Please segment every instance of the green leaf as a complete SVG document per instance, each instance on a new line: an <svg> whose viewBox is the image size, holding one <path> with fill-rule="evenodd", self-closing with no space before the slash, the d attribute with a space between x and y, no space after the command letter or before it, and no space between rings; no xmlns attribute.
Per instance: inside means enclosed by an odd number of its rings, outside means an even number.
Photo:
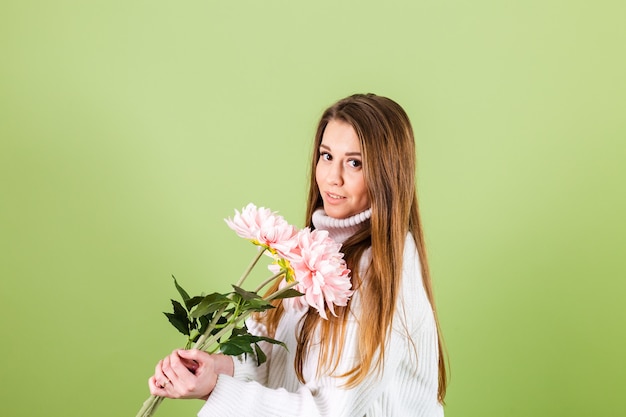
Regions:
<svg viewBox="0 0 626 417"><path fill-rule="evenodd" d="M178 330L189 337L191 325L187 312L183 306L179 302L175 300L171 300L173 308L173 313L164 313L168 319L171 324Z"/></svg>
<svg viewBox="0 0 626 417"><path fill-rule="evenodd" d="M187 311L179 302L175 300L171 300L173 307L173 312L176 316L181 318L188 319L188 315Z"/></svg>
<svg viewBox="0 0 626 417"><path fill-rule="evenodd" d="M233 330L230 338L220 344L220 350L223 354L236 356L244 354L245 355L254 353L257 360L257 365L260 365L268 359L265 354L258 344L258 342L266 342L279 345L285 348L287 347L283 342L267 337L253 335L249 333L246 327Z"/></svg>
<svg viewBox="0 0 626 417"><path fill-rule="evenodd" d="M184 302L185 301L186 301L191 298L190 297L186 291L179 285L173 274L172 277L174 280L175 286L177 290L181 296Z"/></svg>
<svg viewBox="0 0 626 417"><path fill-rule="evenodd" d="M211 322L210 316L203 316L199 318L200 326L198 330L198 334L194 336L193 342L197 341L200 336L206 331ZM217 334L228 322L225 317L221 316L218 320L215 326L211 331L210 334L213 335Z"/></svg>
<svg viewBox="0 0 626 417"><path fill-rule="evenodd" d="M304 294L292 288L290 288L277 296L273 298L274 300L283 299L296 297L304 295Z"/></svg>
<svg viewBox="0 0 626 417"><path fill-rule="evenodd" d="M223 354L228 355L237 356L246 353L246 354L251 353L249 354L255 353L251 345L251 342L249 338L245 336L238 337L232 338L220 344L220 350Z"/></svg>
<svg viewBox="0 0 626 417"><path fill-rule="evenodd" d="M244 323L243 322L242 327L238 328L234 328L232 332L231 333L232 337L247 335L251 335L248 331L247 325Z"/></svg>
<svg viewBox="0 0 626 417"><path fill-rule="evenodd" d="M260 342L266 342L272 344L279 345L287 349L286 345L282 342L278 340L272 338L261 336L256 336L251 334L247 332L247 329L239 329L241 334L236 334L235 330L229 341L233 340L238 344L245 342L249 344L254 344Z"/></svg>
<svg viewBox="0 0 626 417"><path fill-rule="evenodd" d="M235 292L233 295L233 302L240 303L240 309L243 311L255 311L259 312L274 308L274 306L269 302L265 300L259 295L255 292L247 291L237 286L233 285Z"/></svg>
<svg viewBox="0 0 626 417"><path fill-rule="evenodd" d="M223 307L228 306L232 301L226 296L222 294L218 293L213 293L206 296L198 303L196 307L191 313L191 317L196 318L212 313L218 310Z"/></svg>
<svg viewBox="0 0 626 417"><path fill-rule="evenodd" d="M189 310L190 311L193 307L200 303L205 297L206 296L195 296L186 300L185 301L185 305L188 311Z"/></svg>
<svg viewBox="0 0 626 417"><path fill-rule="evenodd" d="M264 363L266 362L267 358L265 354L261 348L255 343L254 345L255 353L257 360L257 366L259 366Z"/></svg>
<svg viewBox="0 0 626 417"><path fill-rule="evenodd" d="M188 337L190 335L189 322L186 316L184 320L175 314L169 313L164 313L168 319L171 324L180 332Z"/></svg>
<svg viewBox="0 0 626 417"><path fill-rule="evenodd" d="M259 297L259 298L244 301L241 307L241 311L255 311L259 312L267 310L273 308L275 308L270 302L266 301Z"/></svg>
<svg viewBox="0 0 626 417"><path fill-rule="evenodd" d="M206 330L210 323L210 319L206 316L203 316L199 317L200 326L199 330L198 330L200 334L203 334L205 330Z"/></svg>
<svg viewBox="0 0 626 417"><path fill-rule="evenodd" d="M261 298L256 292L252 292L244 290L244 289L234 285L232 285L236 293L240 295L244 301L248 301L256 299L261 299Z"/></svg>
<svg viewBox="0 0 626 417"><path fill-rule="evenodd" d="M278 340L267 337L254 336L255 340L255 343L258 342L262 341L273 344L282 346L283 348L287 349L287 347L285 343Z"/></svg>

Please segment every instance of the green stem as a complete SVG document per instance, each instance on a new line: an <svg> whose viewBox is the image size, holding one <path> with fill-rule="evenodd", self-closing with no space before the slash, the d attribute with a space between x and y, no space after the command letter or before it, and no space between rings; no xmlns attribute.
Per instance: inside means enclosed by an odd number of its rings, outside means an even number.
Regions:
<svg viewBox="0 0 626 417"><path fill-rule="evenodd" d="M250 311L247 311L237 317L231 322L223 328L217 333L211 337L205 340L202 344L198 346L198 349L205 350L209 347L215 343L219 341L220 338L230 331L232 331L239 323L247 318L251 313ZM205 331L205 335L208 331L209 335L213 329L209 328Z"/></svg>
<svg viewBox="0 0 626 417"><path fill-rule="evenodd" d="M211 332L226 309L227 306L223 306L215 315L211 322L207 327L205 331L199 338L193 346L193 349L199 349L199 347L203 345L204 341L209 337Z"/></svg>
<svg viewBox="0 0 626 417"><path fill-rule="evenodd" d="M205 350L209 346L216 342L225 333L224 329L228 329L232 326L226 326L223 330L218 333L220 336L207 341L207 339L210 335L215 325L227 307L223 306L217 313L205 331L194 345L193 348ZM253 259L248 267L237 282L236 286L240 287L248 276L266 250L267 248L259 247L258 253ZM235 324L239 322L241 320L236 320ZM276 279L275 275L272 279Z"/></svg>
<svg viewBox="0 0 626 417"><path fill-rule="evenodd" d="M153 416L159 406L164 399L164 397L157 396L151 395L144 403L142 407L137 414L136 417L148 417Z"/></svg>
<svg viewBox="0 0 626 417"><path fill-rule="evenodd" d="M241 287L241 286L250 273L265 251L266 249L262 247L259 247L259 250L257 254L254 258L251 263L245 271L237 282L236 286Z"/></svg>
<svg viewBox="0 0 626 417"><path fill-rule="evenodd" d="M284 275L285 275L285 270L280 269L282 270L278 272L278 273L270 277L260 284L253 292L257 293L263 288L270 283L276 279Z"/></svg>

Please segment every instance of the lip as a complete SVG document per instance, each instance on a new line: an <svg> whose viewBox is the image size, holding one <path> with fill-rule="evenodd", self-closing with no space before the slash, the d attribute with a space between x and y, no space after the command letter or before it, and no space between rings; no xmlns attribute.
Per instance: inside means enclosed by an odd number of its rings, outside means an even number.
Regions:
<svg viewBox="0 0 626 417"><path fill-rule="evenodd" d="M326 191L323 193L326 198L324 198L324 202L331 204L339 204L345 201L347 199L344 196Z"/></svg>

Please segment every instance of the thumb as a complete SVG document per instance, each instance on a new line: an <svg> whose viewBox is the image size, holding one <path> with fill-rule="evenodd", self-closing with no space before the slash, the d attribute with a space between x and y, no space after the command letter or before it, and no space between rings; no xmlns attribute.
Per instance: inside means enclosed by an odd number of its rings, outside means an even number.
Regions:
<svg viewBox="0 0 626 417"><path fill-rule="evenodd" d="M196 349L188 349L190 350L182 349L178 349L176 352L181 358L193 360L201 360L202 358L206 358L209 354L206 352Z"/></svg>
<svg viewBox="0 0 626 417"><path fill-rule="evenodd" d="M177 354L183 363L191 372L195 373L199 367L207 362L210 357L208 353L196 349L190 350L178 349Z"/></svg>

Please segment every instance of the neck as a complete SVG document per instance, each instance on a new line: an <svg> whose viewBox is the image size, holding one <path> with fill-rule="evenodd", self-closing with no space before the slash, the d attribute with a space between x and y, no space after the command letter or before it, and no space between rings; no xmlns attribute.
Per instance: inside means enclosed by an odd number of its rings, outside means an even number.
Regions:
<svg viewBox="0 0 626 417"><path fill-rule="evenodd" d="M339 243L343 243L347 239L362 228L363 224L371 217L371 208L350 217L342 219L333 218L329 216L324 212L323 208L319 208L312 214L312 223L316 229L325 230L329 232L329 236Z"/></svg>

